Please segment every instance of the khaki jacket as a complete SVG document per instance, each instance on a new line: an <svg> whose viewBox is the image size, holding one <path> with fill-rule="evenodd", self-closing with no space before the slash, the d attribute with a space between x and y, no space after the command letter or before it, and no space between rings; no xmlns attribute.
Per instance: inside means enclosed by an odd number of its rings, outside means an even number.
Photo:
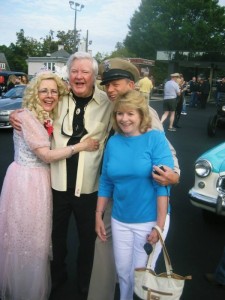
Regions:
<svg viewBox="0 0 225 300"><path fill-rule="evenodd" d="M153 108L149 106L150 116L151 114L152 120L152 128L157 129L163 131L164 131L162 124L159 119L159 117L157 113ZM176 154L176 152L174 148L169 141L168 141L170 149L172 153L174 162L174 171L180 175L181 172L180 171L178 160Z"/></svg>
<svg viewBox="0 0 225 300"><path fill-rule="evenodd" d="M93 152L89 152L83 151L79 153L78 167L77 172L77 178L75 186L75 195L79 197L82 194L89 194L98 190L98 181L100 173L100 169L105 143L111 128L111 115L113 107L112 103L108 99L105 93L95 86L95 91L92 99L87 105L84 116L84 121L85 127L88 133L81 140L90 137L99 140L100 146L98 150ZM72 135L73 129L72 127L75 105L71 95L63 97L59 104L59 118L54 121L54 130L52 144L52 149L63 147L66 147L68 142L69 138L61 134L61 127L63 122L63 129L67 134ZM59 191L66 191L67 187L67 180L66 159L51 163L51 174L52 188ZM67 115L68 105L69 107L69 111Z"/></svg>

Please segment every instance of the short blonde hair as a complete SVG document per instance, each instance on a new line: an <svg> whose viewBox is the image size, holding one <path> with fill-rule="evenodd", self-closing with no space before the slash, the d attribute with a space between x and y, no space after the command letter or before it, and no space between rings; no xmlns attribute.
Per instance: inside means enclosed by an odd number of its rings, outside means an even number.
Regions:
<svg viewBox="0 0 225 300"><path fill-rule="evenodd" d="M13 74L9 76L8 79L7 84L12 83L10 82L15 83L17 78L16 75Z"/></svg>
<svg viewBox="0 0 225 300"><path fill-rule="evenodd" d="M43 124L45 120L49 118L53 119L57 116L58 112L58 105L49 113L44 110L41 105L38 95L38 90L40 85L43 80L53 80L56 82L58 91L59 93L59 100L61 100L63 96L67 93L65 85L58 75L55 74L51 72L43 72L32 79L27 85L24 93L22 107L26 108L34 113L39 121Z"/></svg>
<svg viewBox="0 0 225 300"><path fill-rule="evenodd" d="M128 109L137 110L140 115L141 119L140 128L140 132L142 133L146 132L150 127L151 129L152 119L150 115L149 108L149 107L145 98L138 91L134 90L132 90L123 95L116 99L112 117L113 125L114 130L120 133L123 133L117 123L116 118L116 114L119 109L119 111L123 111Z"/></svg>

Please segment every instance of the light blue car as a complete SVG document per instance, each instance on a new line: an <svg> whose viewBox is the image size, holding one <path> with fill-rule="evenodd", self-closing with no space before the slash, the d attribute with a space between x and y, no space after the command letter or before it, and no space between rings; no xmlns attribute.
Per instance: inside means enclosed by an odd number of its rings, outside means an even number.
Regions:
<svg viewBox="0 0 225 300"><path fill-rule="evenodd" d="M192 204L198 207L203 209L203 212L207 211L212 212L216 214L225 216L225 143L222 143L204 153L196 160L195 165L195 183L193 188L189 192L189 197Z"/></svg>

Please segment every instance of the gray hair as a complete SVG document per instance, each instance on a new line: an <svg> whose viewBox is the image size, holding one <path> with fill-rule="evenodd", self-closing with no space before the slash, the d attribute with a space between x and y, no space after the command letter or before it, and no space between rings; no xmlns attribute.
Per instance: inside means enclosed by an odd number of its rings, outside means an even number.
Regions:
<svg viewBox="0 0 225 300"><path fill-rule="evenodd" d="M91 61L94 75L95 77L96 78L98 74L98 64L96 60L87 52L83 52L79 51L81 52L76 52L70 56L67 62L67 69L68 73L69 73L72 64L75 59L87 59Z"/></svg>

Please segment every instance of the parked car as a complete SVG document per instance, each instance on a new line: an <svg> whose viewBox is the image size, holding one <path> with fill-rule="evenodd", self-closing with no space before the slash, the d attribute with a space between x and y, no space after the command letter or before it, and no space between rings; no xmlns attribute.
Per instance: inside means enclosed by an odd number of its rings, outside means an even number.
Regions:
<svg viewBox="0 0 225 300"><path fill-rule="evenodd" d="M189 192L189 197L192 204L202 209L203 211L203 216L207 219L211 218L213 213L218 215L225 216L225 143L222 143L204 153L196 160L195 165L195 181L194 185Z"/></svg>
<svg viewBox="0 0 225 300"><path fill-rule="evenodd" d="M22 104L22 100L24 92L26 86L24 85L18 85L10 90L6 93L0 98L0 129L3 128L10 128L12 127L9 121L9 116L12 111L16 109L21 108Z"/></svg>
<svg viewBox="0 0 225 300"><path fill-rule="evenodd" d="M7 82L10 75L15 75L17 77L27 76L26 73L22 72L12 71L0 71L0 97L3 93L7 92Z"/></svg>

